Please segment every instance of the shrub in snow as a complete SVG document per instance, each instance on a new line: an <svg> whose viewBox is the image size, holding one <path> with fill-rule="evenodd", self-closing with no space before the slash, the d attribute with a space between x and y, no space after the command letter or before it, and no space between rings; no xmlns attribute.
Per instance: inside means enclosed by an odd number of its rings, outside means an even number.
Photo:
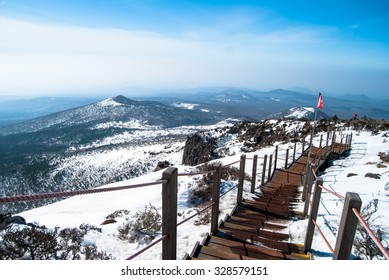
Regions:
<svg viewBox="0 0 389 280"><path fill-rule="evenodd" d="M203 212L198 215L196 220L194 221L194 225L196 226L205 225L209 224L211 221L211 209L209 209Z"/></svg>
<svg viewBox="0 0 389 280"><path fill-rule="evenodd" d="M122 210L117 210L107 216L106 215L106 219L114 219L119 217L123 217L127 215L129 215L130 211L125 209L120 209Z"/></svg>
<svg viewBox="0 0 389 280"><path fill-rule="evenodd" d="M357 233L354 242L354 246L356 255L360 258L367 259L384 259L383 255L376 244L372 239L365 228L359 223L357 229ZM385 244L385 236L387 235L381 227L382 226L373 225L374 221L380 217L375 215L378 210L378 199L374 199L362 208L361 215L367 224L372 230L374 234L383 245L386 246L387 251L389 248L389 244L386 242Z"/></svg>
<svg viewBox="0 0 389 280"><path fill-rule="evenodd" d="M154 239L156 234L161 230L162 226L162 219L156 208L150 204L149 206L145 206L145 208L143 211L139 211L131 218L127 217L124 223L118 228L119 238L123 240L127 240L131 242L143 242L147 243Z"/></svg>
<svg viewBox="0 0 389 280"><path fill-rule="evenodd" d="M380 157L381 161L385 162L389 162L389 151L385 151L387 152L379 152L378 155Z"/></svg>
<svg viewBox="0 0 389 280"><path fill-rule="evenodd" d="M214 184L214 173L208 173L203 175L203 177L199 180L197 185L189 191L188 197L188 201L190 204L197 205L204 203L210 200L212 195L212 188ZM221 168L221 179L225 180L232 181L238 180L239 176L239 169L235 167L231 166ZM212 171L216 170L220 163L216 162L217 163L207 163L197 167L198 172L205 172Z"/></svg>
<svg viewBox="0 0 389 280"><path fill-rule="evenodd" d="M90 244L83 246L83 238L90 230L99 230L98 228L84 224L77 228L67 228L60 230L58 226L53 229L49 229L44 226L40 226L36 224L28 226L16 226L6 229L2 234L2 241L0 244L0 259L9 260L17 260L21 259L28 260L67 260L96 259L105 260L112 259L112 256L105 253L97 251L96 246Z"/></svg>

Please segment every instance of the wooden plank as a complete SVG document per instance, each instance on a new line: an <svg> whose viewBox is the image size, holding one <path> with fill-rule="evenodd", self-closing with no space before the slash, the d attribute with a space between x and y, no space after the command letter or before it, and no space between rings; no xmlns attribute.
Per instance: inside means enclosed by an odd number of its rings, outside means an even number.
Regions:
<svg viewBox="0 0 389 280"><path fill-rule="evenodd" d="M203 254L210 256L214 258L220 259L231 260L256 260L256 259L251 257L239 255L239 254L228 252L225 250L221 250L218 248L206 246L202 246L201 254L199 256Z"/></svg>
<svg viewBox="0 0 389 280"><path fill-rule="evenodd" d="M306 254L299 254L301 253L296 254L292 253L293 254L286 254L281 251L276 250L261 246L240 242L235 241L222 238L213 235L208 246L212 246L209 244L217 244L234 249L238 250L242 254L246 254L253 257L257 254L266 255L270 257L274 257L276 259L310 259L310 256Z"/></svg>

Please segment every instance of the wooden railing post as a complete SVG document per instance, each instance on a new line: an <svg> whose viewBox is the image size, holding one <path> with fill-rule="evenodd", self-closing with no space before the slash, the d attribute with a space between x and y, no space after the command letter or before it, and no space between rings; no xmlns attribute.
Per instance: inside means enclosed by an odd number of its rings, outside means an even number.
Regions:
<svg viewBox="0 0 389 280"><path fill-rule="evenodd" d="M303 192L302 199L304 202L306 198L307 186L308 177L310 172L310 160L308 156L305 168L305 173L303 177Z"/></svg>
<svg viewBox="0 0 389 280"><path fill-rule="evenodd" d="M212 233L216 233L218 229L219 209L220 190L221 174L221 164L219 164L214 174L214 183L212 189L212 203L213 201L211 220L211 231Z"/></svg>
<svg viewBox="0 0 389 280"><path fill-rule="evenodd" d="M333 258L335 260L348 260L350 255L351 251L356 230L357 229L358 219L352 210L354 208L360 212L362 202L359 195L356 193L347 192L345 200L340 223L335 247L334 251L335 251Z"/></svg>
<svg viewBox="0 0 389 280"><path fill-rule="evenodd" d="M349 149L348 148L349 134L346 135L345 144L344 142L345 146L345 150Z"/></svg>
<svg viewBox="0 0 389 280"><path fill-rule="evenodd" d="M297 142L295 142L294 145L293 158L293 162L295 162L296 154Z"/></svg>
<svg viewBox="0 0 389 280"><path fill-rule="evenodd" d="M314 176L312 173L312 168L316 167L315 166L314 164L310 164L308 173L307 180L306 184L307 184L306 188L304 188L303 195L305 195L304 213L304 216L307 216L310 204L310 199L312 188ZM305 194L304 193L305 191Z"/></svg>
<svg viewBox="0 0 389 280"><path fill-rule="evenodd" d="M162 242L162 260L176 260L177 248L177 173L178 175L177 168L169 167L163 172L162 176L162 180L166 180L168 182L163 183L162 192L162 235L168 236Z"/></svg>
<svg viewBox="0 0 389 280"><path fill-rule="evenodd" d="M261 186L264 186L265 184L266 167L267 163L267 155L265 155L264 158L263 166L262 177Z"/></svg>
<svg viewBox="0 0 389 280"><path fill-rule="evenodd" d="M315 227L313 221L316 221L318 213L318 211L320 203L320 199L322 191L321 187L319 187L323 185L323 179L319 177L315 184L314 193L312 201L312 207L309 215L307 228L305 240L304 245L304 252L306 253L311 250L311 249L313 238Z"/></svg>
<svg viewBox="0 0 389 280"><path fill-rule="evenodd" d="M333 151L334 145L336 140L336 136L335 131L334 129L332 136L331 151Z"/></svg>
<svg viewBox="0 0 389 280"><path fill-rule="evenodd" d="M286 151L285 165L285 169L289 168L288 167L288 163L289 151L289 147Z"/></svg>
<svg viewBox="0 0 389 280"><path fill-rule="evenodd" d="M274 162L274 167L275 165L274 169L277 169L277 165L278 155L278 144L275 149Z"/></svg>
<svg viewBox="0 0 389 280"><path fill-rule="evenodd" d="M350 136L348 149L351 149L353 135L351 132Z"/></svg>
<svg viewBox="0 0 389 280"><path fill-rule="evenodd" d="M246 155L244 154L242 155L241 156L240 162L239 177L238 187L237 200L237 204L239 204L242 202L243 194L243 189L245 173L245 167Z"/></svg>
<svg viewBox="0 0 389 280"><path fill-rule="evenodd" d="M258 155L254 155L253 161L252 174L251 189L251 193L254 193L255 192L256 180L257 169Z"/></svg>
<svg viewBox="0 0 389 280"><path fill-rule="evenodd" d="M271 154L269 158L269 164L268 177L268 181L271 179L272 171L271 172L272 168L272 163L273 155Z"/></svg>
<svg viewBox="0 0 389 280"><path fill-rule="evenodd" d="M328 146L330 135L330 130L328 127L327 134L326 143L325 154L326 158L327 157L328 151Z"/></svg>
<svg viewBox="0 0 389 280"><path fill-rule="evenodd" d="M305 151L305 142L306 136L304 136L302 143L302 155Z"/></svg>

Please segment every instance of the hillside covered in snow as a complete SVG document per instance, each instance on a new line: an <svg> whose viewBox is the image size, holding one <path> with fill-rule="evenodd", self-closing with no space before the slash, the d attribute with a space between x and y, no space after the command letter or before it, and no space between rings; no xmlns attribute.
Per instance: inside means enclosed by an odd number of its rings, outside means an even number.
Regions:
<svg viewBox="0 0 389 280"><path fill-rule="evenodd" d="M162 235L158 229L152 233L143 232L125 231L126 225L132 224L146 209L155 210L155 215L161 214L161 185L140 188L72 197L52 204L19 213L28 223L34 223L48 227L71 228L86 224L96 229L88 232L83 238L82 246L92 245L116 259L125 259ZM347 122L336 120L327 120L319 123L314 142L317 146L321 134L326 134L326 125L342 127L349 133L353 133L353 140L350 152L345 157L333 161L330 167L320 174L324 181L324 185L333 191L343 195L347 192L356 192L361 196L364 206L375 200L378 206L372 227L379 227L383 232L383 244L388 247L389 237L389 165L388 161L389 145L389 129L387 123L377 122L373 126L368 122ZM213 156L208 159L207 164L216 163L227 165L233 163L230 168L239 168L238 160L243 153L250 159L255 155L262 157L267 154L272 154L277 145L280 150L280 157L285 156L285 149L293 147L293 139L301 139L307 126L307 122L295 120L269 120L258 123L219 124L213 127L204 127L201 136L214 144ZM145 147L155 149L154 154L139 148L139 152L125 148L112 154L106 154L106 165L119 164L121 156L129 155L135 162L146 161L148 153L151 158L168 159L170 164L177 168L180 174L197 173L205 163L192 166L182 164L182 159L185 141L172 144L157 144ZM206 203L203 196L198 194L199 186L205 185L203 175L179 176L178 187L178 223L202 209ZM177 255L181 258L192 250L196 242L200 242L210 228L209 221L205 215L201 215L186 222L178 227ZM323 193L317 221L333 247L343 205L343 201L327 193ZM221 193L230 190L221 202L219 219L223 218L235 207L237 178L232 176L228 179L223 179L221 183ZM150 170L134 178L123 180L99 187L116 187L151 182L161 179L163 170L153 172ZM307 219L292 221L287 229L291 236L291 242L298 243L304 242ZM313 259L330 259L332 254L316 231L312 248ZM137 259L152 260L161 259L161 243L141 254ZM81 172L87 169L85 164L93 165L93 156L79 161L76 157L68 160ZM247 162L245 171L248 175L244 185L244 199L250 199L254 194L249 193L250 187L249 175L252 171L252 162ZM261 135L256 134L260 125L268 125L272 128ZM358 254L353 250L353 258L366 258ZM267 142L263 140L275 135L280 135ZM158 143L158 134L156 129L153 134ZM13 225L13 230L27 227ZM164 152L167 148L170 152L168 158ZM173 131L161 130L168 135ZM180 131L189 128L180 127ZM301 148L300 141L297 148ZM256 176L259 181L261 176Z"/></svg>

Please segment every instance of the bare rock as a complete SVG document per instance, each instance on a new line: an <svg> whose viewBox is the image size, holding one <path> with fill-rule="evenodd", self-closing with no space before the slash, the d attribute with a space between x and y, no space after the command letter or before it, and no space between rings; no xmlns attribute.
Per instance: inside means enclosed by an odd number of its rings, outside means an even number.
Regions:
<svg viewBox="0 0 389 280"><path fill-rule="evenodd" d="M370 178L379 179L381 178L381 175L376 173L366 173L365 176L366 177Z"/></svg>

